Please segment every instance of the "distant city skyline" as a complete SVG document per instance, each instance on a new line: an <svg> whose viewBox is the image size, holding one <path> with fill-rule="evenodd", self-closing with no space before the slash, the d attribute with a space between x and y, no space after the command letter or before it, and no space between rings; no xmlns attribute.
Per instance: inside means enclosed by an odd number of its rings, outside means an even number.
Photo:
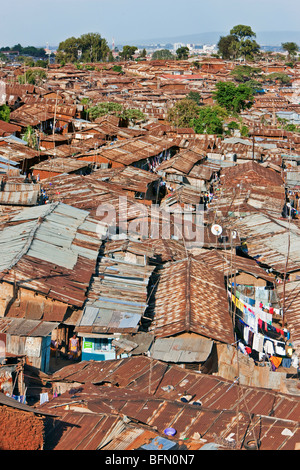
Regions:
<svg viewBox="0 0 300 470"><path fill-rule="evenodd" d="M0 46L12 46L19 43L23 46L32 45L38 47L47 45L56 46L62 41L71 36L78 37L87 32L97 32L111 44L113 39L116 44L121 44L149 40L153 38L175 37L220 31L227 34L232 27L237 24L245 24L251 26L256 33L271 31L299 31L300 4L299 0L286 0L283 4L282 0L253 0L249 3L242 3L238 0L216 0L212 3L201 0L187 0L183 2L176 0L153 0L148 3L135 0L88 0L84 2L77 0L53 0L49 2L34 0L23 1L15 0L13 6L6 2L1 8Z"/></svg>

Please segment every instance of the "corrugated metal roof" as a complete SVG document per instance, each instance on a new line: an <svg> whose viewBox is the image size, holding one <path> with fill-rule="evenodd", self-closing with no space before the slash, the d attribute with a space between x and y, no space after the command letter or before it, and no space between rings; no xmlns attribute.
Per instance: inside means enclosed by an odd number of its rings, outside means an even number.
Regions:
<svg viewBox="0 0 300 470"><path fill-rule="evenodd" d="M232 322L229 315L229 309L223 274L212 268L208 270L206 264L191 257L182 261L167 264L160 272L160 277L155 295L153 299L154 305L153 309L154 319L150 327L156 337L166 337L188 332L192 332L230 344L234 341Z"/></svg>
<svg viewBox="0 0 300 470"><path fill-rule="evenodd" d="M188 445L192 442L200 446L208 442L214 442L222 448L243 449L245 443L256 437L261 440L261 449L279 449L283 448L293 450L300 434L298 425L299 407L299 397L235 384L219 377L196 373L177 366L167 366L146 357L137 357L119 360L94 363L89 361L73 366L69 366L53 374L52 379L60 381L64 379L72 386L72 382L82 383L76 394L78 400L83 399L87 408L95 413L112 412L147 425L154 429L162 436L166 428L171 427L176 430L175 436L169 438L173 441L182 440ZM64 403L65 396L61 396L42 406L48 411L55 401ZM90 384L91 380L98 384L91 394ZM113 386L107 387L101 383L109 383ZM182 401L182 397L190 402ZM110 449L114 448L112 443Z"/></svg>
<svg viewBox="0 0 300 470"><path fill-rule="evenodd" d="M288 272L300 269L300 229L292 220L289 225L288 219L275 219L261 213L254 213L244 217L238 218L232 222L233 228L238 231L240 238L245 238L247 245L249 255L260 263L271 267L276 271L284 273L286 267L286 263L288 251L288 241L290 237L290 248L288 262Z"/></svg>
<svg viewBox="0 0 300 470"><path fill-rule="evenodd" d="M85 298L85 293L95 269L97 259L102 242L98 235L99 227L105 232L106 228L99 222L89 217L89 212L60 203L51 204L33 207L22 211L3 224L3 228L0 234L0 244L5 253L1 260L0 265L3 281L22 283L22 286L46 294L55 299L74 305L82 305Z"/></svg>
<svg viewBox="0 0 300 470"><path fill-rule="evenodd" d="M153 358L161 361L173 363L197 363L206 361L211 352L213 344L212 340L194 335L182 336L171 338L159 338L155 340L151 348L150 353Z"/></svg>
<svg viewBox="0 0 300 470"><path fill-rule="evenodd" d="M6 334L19 336L38 337L44 337L49 335L59 324L55 322L46 322L42 321L17 318L0 318L0 331Z"/></svg>

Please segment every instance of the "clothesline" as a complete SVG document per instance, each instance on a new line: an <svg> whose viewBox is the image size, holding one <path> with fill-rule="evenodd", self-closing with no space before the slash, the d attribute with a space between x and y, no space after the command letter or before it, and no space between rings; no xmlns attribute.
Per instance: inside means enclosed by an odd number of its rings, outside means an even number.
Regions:
<svg viewBox="0 0 300 470"><path fill-rule="evenodd" d="M272 338L264 333L275 333L280 334L288 339L289 339L290 335L289 331L285 329L283 330L272 326L258 317L258 311L255 316L254 310L248 307L238 299L228 290L228 295L236 306L243 316L237 314L238 320L237 327L244 342L250 347L259 353L263 354L264 353L274 356L276 354L280 356L286 356L285 343L282 339L281 341ZM250 316L247 315L250 310ZM242 304L244 308L241 308Z"/></svg>

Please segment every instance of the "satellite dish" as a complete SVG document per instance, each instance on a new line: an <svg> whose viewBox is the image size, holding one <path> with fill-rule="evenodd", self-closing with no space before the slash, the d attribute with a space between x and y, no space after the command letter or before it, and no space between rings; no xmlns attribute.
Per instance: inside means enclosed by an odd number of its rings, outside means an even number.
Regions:
<svg viewBox="0 0 300 470"><path fill-rule="evenodd" d="M218 236L222 234L222 227L220 225L214 224L213 226L212 224L211 231L214 235Z"/></svg>

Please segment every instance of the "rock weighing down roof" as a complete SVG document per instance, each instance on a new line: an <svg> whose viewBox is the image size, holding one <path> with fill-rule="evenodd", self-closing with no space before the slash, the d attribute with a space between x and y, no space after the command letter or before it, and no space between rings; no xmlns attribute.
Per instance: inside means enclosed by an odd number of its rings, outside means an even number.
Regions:
<svg viewBox="0 0 300 470"><path fill-rule="evenodd" d="M0 243L2 254L0 264L0 279L11 283L16 282L23 287L32 290L45 294L54 299L76 306L81 306L84 301L86 289L94 272L99 250L102 242L98 234L107 231L97 221L89 217L90 213L59 202L47 205L37 206L23 210L13 217L1 227L0 236Z"/></svg>

